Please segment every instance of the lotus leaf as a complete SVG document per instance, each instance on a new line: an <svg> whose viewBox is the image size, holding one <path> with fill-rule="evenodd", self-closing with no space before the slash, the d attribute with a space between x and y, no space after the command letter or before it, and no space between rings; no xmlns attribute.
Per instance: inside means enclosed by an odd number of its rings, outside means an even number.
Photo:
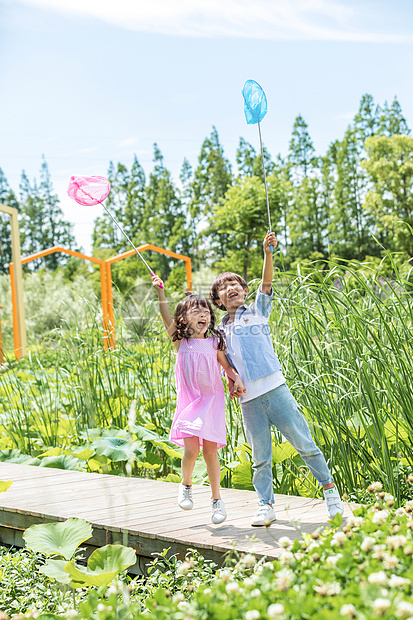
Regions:
<svg viewBox="0 0 413 620"><path fill-rule="evenodd" d="M89 558L86 567L76 565L74 561L67 563L64 569L71 577L70 585L74 588L93 586L100 588L108 585L118 574L118 573L135 564L136 560L136 555L134 549L120 545L107 545L94 551Z"/></svg>
<svg viewBox="0 0 413 620"><path fill-rule="evenodd" d="M87 521L73 517L64 522L41 524L36 524L29 527L23 535L27 547L34 551L49 555L56 555L61 556L67 560L71 559L79 545L92 536L92 527Z"/></svg>

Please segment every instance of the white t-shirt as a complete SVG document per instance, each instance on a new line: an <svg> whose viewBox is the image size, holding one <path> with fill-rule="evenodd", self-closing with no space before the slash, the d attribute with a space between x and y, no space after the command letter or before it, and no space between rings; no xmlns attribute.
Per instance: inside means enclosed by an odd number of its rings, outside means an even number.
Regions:
<svg viewBox="0 0 413 620"><path fill-rule="evenodd" d="M285 379L283 375L282 371L275 372L259 379L253 381L249 381L247 375L244 364L242 359L238 337L234 335L235 322L221 326L225 333L227 349L233 363L243 382L246 389L245 395L240 398L240 403L244 403L264 394L269 391L276 388L285 383Z"/></svg>

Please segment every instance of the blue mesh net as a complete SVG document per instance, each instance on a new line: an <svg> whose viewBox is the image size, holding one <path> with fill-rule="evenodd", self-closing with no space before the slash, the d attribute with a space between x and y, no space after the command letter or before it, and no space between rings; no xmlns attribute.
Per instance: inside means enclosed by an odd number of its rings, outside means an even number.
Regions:
<svg viewBox="0 0 413 620"><path fill-rule="evenodd" d="M266 96L261 86L254 80L250 79L245 82L242 92L244 99L244 111L247 123L248 124L255 124L261 122L267 112L267 101Z"/></svg>

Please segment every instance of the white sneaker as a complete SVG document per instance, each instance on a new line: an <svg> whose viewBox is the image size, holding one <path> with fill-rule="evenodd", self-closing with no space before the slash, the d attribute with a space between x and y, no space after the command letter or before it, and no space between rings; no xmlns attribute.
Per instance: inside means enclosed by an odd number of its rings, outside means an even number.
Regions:
<svg viewBox="0 0 413 620"><path fill-rule="evenodd" d="M179 486L178 499L178 504L181 509L186 510L190 510L193 508L192 489L192 485L185 485L181 482Z"/></svg>
<svg viewBox="0 0 413 620"><path fill-rule="evenodd" d="M264 526L269 525L276 520L276 515L272 507L268 504L260 505L258 510L252 519L251 524L253 526Z"/></svg>
<svg viewBox="0 0 413 620"><path fill-rule="evenodd" d="M329 519L334 519L335 515L339 513L339 514L343 515L344 507L337 489L336 487L324 490L324 494L326 502L327 511Z"/></svg>
<svg viewBox="0 0 413 620"><path fill-rule="evenodd" d="M211 519L212 523L217 524L224 522L227 516L226 510L222 499L216 499L211 501Z"/></svg>

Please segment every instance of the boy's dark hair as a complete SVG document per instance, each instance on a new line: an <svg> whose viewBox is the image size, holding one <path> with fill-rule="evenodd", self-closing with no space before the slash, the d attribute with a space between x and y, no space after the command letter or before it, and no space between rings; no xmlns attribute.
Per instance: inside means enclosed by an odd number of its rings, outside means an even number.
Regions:
<svg viewBox="0 0 413 620"><path fill-rule="evenodd" d="M210 294L210 298L213 304L219 308L226 311L225 306L221 303L216 303L219 302L219 297L218 292L220 287L226 282L232 280L237 280L239 284L243 287L246 292L248 292L248 286L245 280L239 275L232 272L224 272L217 276L211 285Z"/></svg>
<svg viewBox="0 0 413 620"><path fill-rule="evenodd" d="M189 339L191 335L190 329L187 323L184 321L189 310L194 307L202 307L209 310L211 318L210 323L204 337L212 336L216 338L218 342L218 350L225 350L225 342L223 334L219 330L215 329L215 317L213 309L208 299L204 297L191 292L187 292L185 298L179 302L175 310L174 317L174 323L176 327L176 331L172 335L172 341L174 342L178 340Z"/></svg>

